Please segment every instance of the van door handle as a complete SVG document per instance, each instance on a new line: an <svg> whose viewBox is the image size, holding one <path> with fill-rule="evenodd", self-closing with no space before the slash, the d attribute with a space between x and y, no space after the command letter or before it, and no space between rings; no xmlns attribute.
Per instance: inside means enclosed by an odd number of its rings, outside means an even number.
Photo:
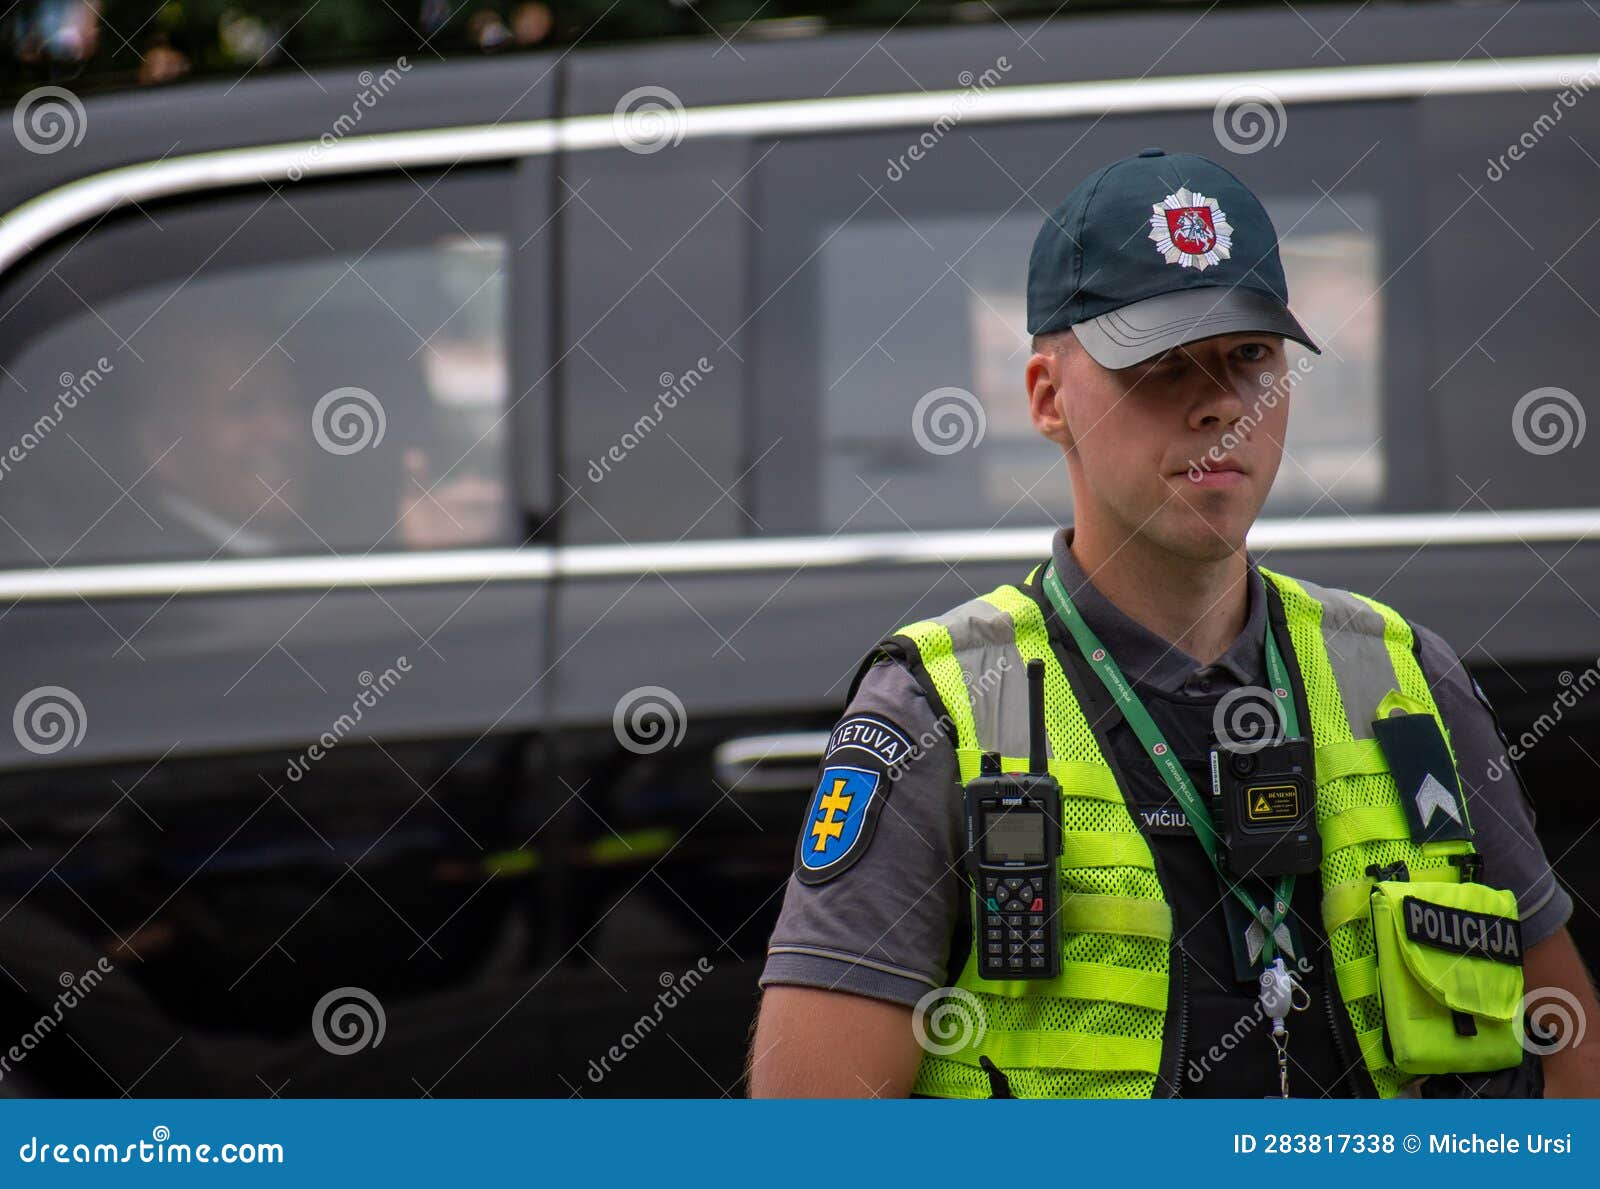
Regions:
<svg viewBox="0 0 1600 1189"><path fill-rule="evenodd" d="M713 773L722 789L737 793L810 792L830 735L829 731L802 731L745 736L726 740L713 750Z"/></svg>

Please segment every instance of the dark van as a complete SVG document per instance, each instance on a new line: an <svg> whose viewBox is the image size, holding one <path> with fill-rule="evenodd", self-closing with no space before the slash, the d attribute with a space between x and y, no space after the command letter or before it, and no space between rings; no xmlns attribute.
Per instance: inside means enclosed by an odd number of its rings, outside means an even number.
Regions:
<svg viewBox="0 0 1600 1189"><path fill-rule="evenodd" d="M781 39L690 40L463 63L409 60L79 99L44 87L22 97L0 142L0 674L0 1037L0 1093L71 1095L737 1095L760 967L818 756L858 659L885 631L1024 574L1072 508L1059 452L1030 429L1021 397L1024 262L1042 216L1094 165L1151 144L1222 159L1265 199L1279 232L1296 311L1329 350L1301 368L1291 452L1252 544L1281 569L1372 594L1438 629L1469 661L1515 741L1550 858L1580 906L1570 926L1592 963L1600 956L1600 841L1592 793L1600 766L1600 442L1584 431L1600 302L1598 24L1582 2L1541 4L1349 7L1174 11Z"/></svg>

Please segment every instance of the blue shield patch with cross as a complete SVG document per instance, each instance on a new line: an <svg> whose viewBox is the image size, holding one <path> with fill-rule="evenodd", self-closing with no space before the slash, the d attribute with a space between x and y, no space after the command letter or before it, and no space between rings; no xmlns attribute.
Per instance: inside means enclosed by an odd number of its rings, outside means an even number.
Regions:
<svg viewBox="0 0 1600 1189"><path fill-rule="evenodd" d="M843 869L866 841L869 831L865 829L868 811L883 779L879 772L850 766L832 766L823 768L799 844L799 876L813 880L827 877Z"/></svg>

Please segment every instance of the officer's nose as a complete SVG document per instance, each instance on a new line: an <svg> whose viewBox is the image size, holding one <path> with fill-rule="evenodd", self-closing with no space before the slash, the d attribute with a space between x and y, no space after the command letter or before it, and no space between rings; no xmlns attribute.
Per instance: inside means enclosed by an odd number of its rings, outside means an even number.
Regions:
<svg viewBox="0 0 1600 1189"><path fill-rule="evenodd" d="M1194 348L1184 348L1190 354L1197 395L1191 406L1189 416L1191 428L1204 430L1230 426L1242 418L1246 407L1246 392L1247 378L1229 371L1225 355L1213 345L1199 344Z"/></svg>

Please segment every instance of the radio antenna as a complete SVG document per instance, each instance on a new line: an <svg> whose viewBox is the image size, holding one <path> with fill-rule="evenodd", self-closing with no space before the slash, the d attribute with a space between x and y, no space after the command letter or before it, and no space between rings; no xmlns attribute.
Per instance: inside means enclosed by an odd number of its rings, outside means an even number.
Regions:
<svg viewBox="0 0 1600 1189"><path fill-rule="evenodd" d="M1029 770L1031 774L1042 775L1047 772L1046 751L1046 733L1043 690L1045 664L1040 658L1028 661L1026 668L1028 698L1029 750Z"/></svg>

